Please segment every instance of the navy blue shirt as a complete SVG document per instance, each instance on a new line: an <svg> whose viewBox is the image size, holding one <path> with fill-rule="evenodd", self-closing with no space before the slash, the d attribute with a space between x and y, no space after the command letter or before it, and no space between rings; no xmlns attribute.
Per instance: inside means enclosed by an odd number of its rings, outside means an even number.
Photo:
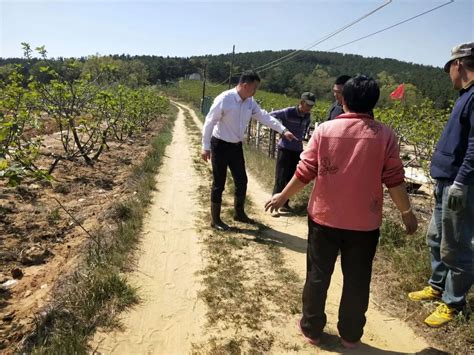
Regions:
<svg viewBox="0 0 474 355"><path fill-rule="evenodd" d="M433 154L430 172L431 176L435 179L446 179L453 180L466 185L474 185L474 81L469 87L460 91L460 96L455 103L454 107Z"/></svg>
<svg viewBox="0 0 474 355"><path fill-rule="evenodd" d="M289 107L287 108L271 112L270 115L276 118L282 122L282 123L298 140L289 141L282 136L278 143L278 149L284 149L300 152L303 150L303 146L302 141L306 134L309 127L311 121L310 117L311 117L310 113L304 114L299 111L297 107Z"/></svg>

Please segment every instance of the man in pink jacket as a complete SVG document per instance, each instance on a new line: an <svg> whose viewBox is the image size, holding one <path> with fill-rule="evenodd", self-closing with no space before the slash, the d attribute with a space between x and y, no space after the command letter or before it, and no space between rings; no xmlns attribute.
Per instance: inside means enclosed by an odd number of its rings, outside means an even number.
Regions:
<svg viewBox="0 0 474 355"><path fill-rule="evenodd" d="M363 329L366 322L365 314L368 307L372 264L379 238L379 228L382 222L383 184L388 188L391 197L399 210L408 235L417 230L417 220L412 211L405 186L403 165L400 159L397 139L392 129L377 121L370 115L379 98L380 90L374 79L359 75L347 81L343 89L343 103L344 113L332 120L319 125L310 140L308 147L301 155L301 160L292 179L282 192L274 195L265 205L265 209L276 210L314 178L315 182L308 205L309 225L307 256L307 277L303 292L303 315L298 324L303 335L310 343L317 345L326 322L325 305L327 292L337 256L341 253L341 265L344 277L342 296L339 308L338 328L342 344L348 348L356 347L363 334Z"/></svg>

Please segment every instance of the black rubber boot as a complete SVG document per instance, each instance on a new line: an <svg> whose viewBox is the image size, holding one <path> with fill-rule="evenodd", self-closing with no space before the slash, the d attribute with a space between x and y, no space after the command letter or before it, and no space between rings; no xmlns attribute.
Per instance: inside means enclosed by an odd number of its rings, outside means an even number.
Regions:
<svg viewBox="0 0 474 355"><path fill-rule="evenodd" d="M234 216L234 220L245 223L252 224L255 222L247 216L244 210L245 200L245 196L235 196L234 201L234 208L235 212Z"/></svg>
<svg viewBox="0 0 474 355"><path fill-rule="evenodd" d="M211 201L211 227L212 227L217 230L221 231L225 231L229 229L229 226L224 223L221 219L220 217L221 207L221 203L212 203Z"/></svg>

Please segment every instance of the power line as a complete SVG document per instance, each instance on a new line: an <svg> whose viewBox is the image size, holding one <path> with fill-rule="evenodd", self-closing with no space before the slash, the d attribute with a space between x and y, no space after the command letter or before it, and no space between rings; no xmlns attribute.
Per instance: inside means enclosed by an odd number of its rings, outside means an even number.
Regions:
<svg viewBox="0 0 474 355"><path fill-rule="evenodd" d="M450 4L454 2L454 0L450 0L449 2L443 4L426 11L411 17L407 19L397 23L390 26L369 34L367 35L351 41L340 45L333 48L329 49L329 51L333 51L334 50L342 47L359 41L363 39L368 38L382 32L400 25L407 22L431 12Z"/></svg>
<svg viewBox="0 0 474 355"><path fill-rule="evenodd" d="M222 85L223 85L228 82L229 78L226 78L223 82L216 84L213 85L211 84L206 85L209 87L218 87ZM241 73L239 73L233 76L231 77L237 76L239 74Z"/></svg>
<svg viewBox="0 0 474 355"><path fill-rule="evenodd" d="M277 59L254 69L255 71L262 72L277 67L283 63L292 59L302 51L310 49L332 37L366 18L377 11L390 4L393 0L389 0L384 4L365 15L357 19L335 31L330 34L325 36L303 49L297 50ZM346 43L340 45L328 50L331 51L373 36L377 34L398 26L417 18L423 16L440 8L449 5L455 1L451 0L450 1L435 7L416 15L404 20L382 29ZM227 79L219 84L212 87L216 87L227 82ZM235 75L241 74L239 73Z"/></svg>
<svg viewBox="0 0 474 355"><path fill-rule="evenodd" d="M254 69L255 70L261 72L267 70L276 66L271 64L276 63L280 64L288 60L303 51L312 48L345 30L366 18L390 4L394 0L387 0L385 3L366 14L349 23L329 34L321 38L302 49L297 50L282 57L278 59L263 65ZM271 68L264 68L268 66ZM284 59L289 58L286 60Z"/></svg>
<svg viewBox="0 0 474 355"><path fill-rule="evenodd" d="M356 19L340 28L329 34L321 38L302 49L296 50L286 55L275 60L258 67L254 69L255 71L262 72L275 67L289 60L303 51L312 48L321 43L343 31L361 21L390 4L394 0L386 0L386 2L368 13ZM226 83L230 79L226 79L219 84L213 85L208 84L208 86L213 87L217 87ZM240 73L236 73L235 76L242 74Z"/></svg>

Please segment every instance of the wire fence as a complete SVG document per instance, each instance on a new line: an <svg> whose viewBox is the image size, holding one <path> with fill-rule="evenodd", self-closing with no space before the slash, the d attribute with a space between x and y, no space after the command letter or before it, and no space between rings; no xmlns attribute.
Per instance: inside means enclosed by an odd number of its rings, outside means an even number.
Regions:
<svg viewBox="0 0 474 355"><path fill-rule="evenodd" d="M246 143L251 146L263 152L270 158L274 159L277 154L278 144L277 144L281 136L279 133L273 130L257 121L250 120L246 130ZM314 129L313 123L306 133L305 137L303 139L303 146L308 141Z"/></svg>

